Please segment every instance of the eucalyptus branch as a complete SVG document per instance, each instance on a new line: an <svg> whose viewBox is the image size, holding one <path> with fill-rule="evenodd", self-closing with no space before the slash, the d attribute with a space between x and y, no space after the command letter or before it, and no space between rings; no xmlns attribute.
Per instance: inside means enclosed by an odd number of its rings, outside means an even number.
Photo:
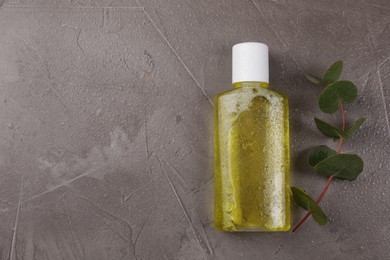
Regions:
<svg viewBox="0 0 390 260"><path fill-rule="evenodd" d="M365 120L364 117L358 120L346 131L346 119L344 105L346 103L351 103L355 101L357 96L357 88L351 81L338 81L342 71L343 65L342 61L338 61L330 66L324 75L322 79L311 75L306 75L307 79L311 81L315 84L325 88L321 93L319 99L319 106L322 111L329 114L333 113L340 109L342 118L342 129L338 128L315 117L315 122L318 129L325 135L339 140L337 152L324 145L317 146L311 149L308 159L309 165L313 167L317 174L328 177L328 181L315 202L302 188L293 187L291 188L294 200L298 205L308 211L305 215L295 226L291 231L294 232L312 215L314 220L321 225L327 224L327 218L325 214L318 204L322 199L326 193L334 177L339 179L353 181L363 170L363 162L361 158L355 154L341 154L343 143L348 140L349 135L358 130Z"/></svg>

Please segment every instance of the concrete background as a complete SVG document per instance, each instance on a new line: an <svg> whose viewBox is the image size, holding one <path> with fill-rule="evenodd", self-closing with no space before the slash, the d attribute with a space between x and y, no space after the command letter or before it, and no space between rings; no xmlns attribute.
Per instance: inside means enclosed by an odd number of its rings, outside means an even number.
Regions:
<svg viewBox="0 0 390 260"><path fill-rule="evenodd" d="M213 0L182 1L176 0L98 0L1 0L0 14L0 259L390 259L390 195L389 191L390 115L390 2L386 0L309 1ZM244 41L260 41L268 44L271 52L271 87L289 95L291 113L292 183L305 188L313 197L319 194L326 180L314 174L306 164L307 151L311 146L325 143L335 148L337 144L321 135L315 128L313 117L317 116L340 123L340 114L330 117L320 112L316 102L320 89L304 79L303 72L322 74L328 65L338 59L346 61L343 78L353 80L360 90L357 105L346 106L349 123L361 116L367 118L367 122L345 147L344 151L352 151L361 155L365 162L365 170L355 182L334 181L322 204L330 219L328 226L320 227L310 219L297 234L283 233L224 233L213 230L213 163L212 159L213 95L231 88L231 45ZM293 206L293 224L305 213Z"/></svg>

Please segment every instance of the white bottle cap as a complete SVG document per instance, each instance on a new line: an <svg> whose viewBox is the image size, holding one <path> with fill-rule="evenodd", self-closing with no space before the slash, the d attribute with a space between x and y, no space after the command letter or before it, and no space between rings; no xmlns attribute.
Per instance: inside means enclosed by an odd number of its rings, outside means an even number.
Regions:
<svg viewBox="0 0 390 260"><path fill-rule="evenodd" d="M266 44L255 42L245 42L234 45L232 49L232 83L243 82L264 82L269 83L269 74L268 51L268 47Z"/></svg>

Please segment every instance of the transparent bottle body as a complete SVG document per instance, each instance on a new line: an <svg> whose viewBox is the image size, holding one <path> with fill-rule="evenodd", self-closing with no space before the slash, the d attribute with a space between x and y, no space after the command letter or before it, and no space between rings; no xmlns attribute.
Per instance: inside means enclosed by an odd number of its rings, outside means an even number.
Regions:
<svg viewBox="0 0 390 260"><path fill-rule="evenodd" d="M288 100L286 96L275 91L267 89L268 84L259 82L243 82L234 84L235 89L221 93L215 97L215 140L214 144L215 172L214 176L215 186L214 206L215 226L218 230L231 231L286 231L290 229L290 216L289 173L290 169Z"/></svg>

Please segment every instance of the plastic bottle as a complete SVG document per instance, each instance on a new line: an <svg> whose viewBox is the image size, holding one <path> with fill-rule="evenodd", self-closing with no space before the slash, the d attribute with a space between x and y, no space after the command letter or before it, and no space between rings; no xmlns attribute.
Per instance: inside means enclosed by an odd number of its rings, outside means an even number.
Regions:
<svg viewBox="0 0 390 260"><path fill-rule="evenodd" d="M246 42L234 45L232 59L233 89L219 94L215 98L215 137L214 148L215 172L214 176L215 188L214 205L215 225L216 229L226 231L286 231L290 229L289 158L289 126L288 99L284 94L268 89L269 82L268 61L268 46L262 43Z"/></svg>

